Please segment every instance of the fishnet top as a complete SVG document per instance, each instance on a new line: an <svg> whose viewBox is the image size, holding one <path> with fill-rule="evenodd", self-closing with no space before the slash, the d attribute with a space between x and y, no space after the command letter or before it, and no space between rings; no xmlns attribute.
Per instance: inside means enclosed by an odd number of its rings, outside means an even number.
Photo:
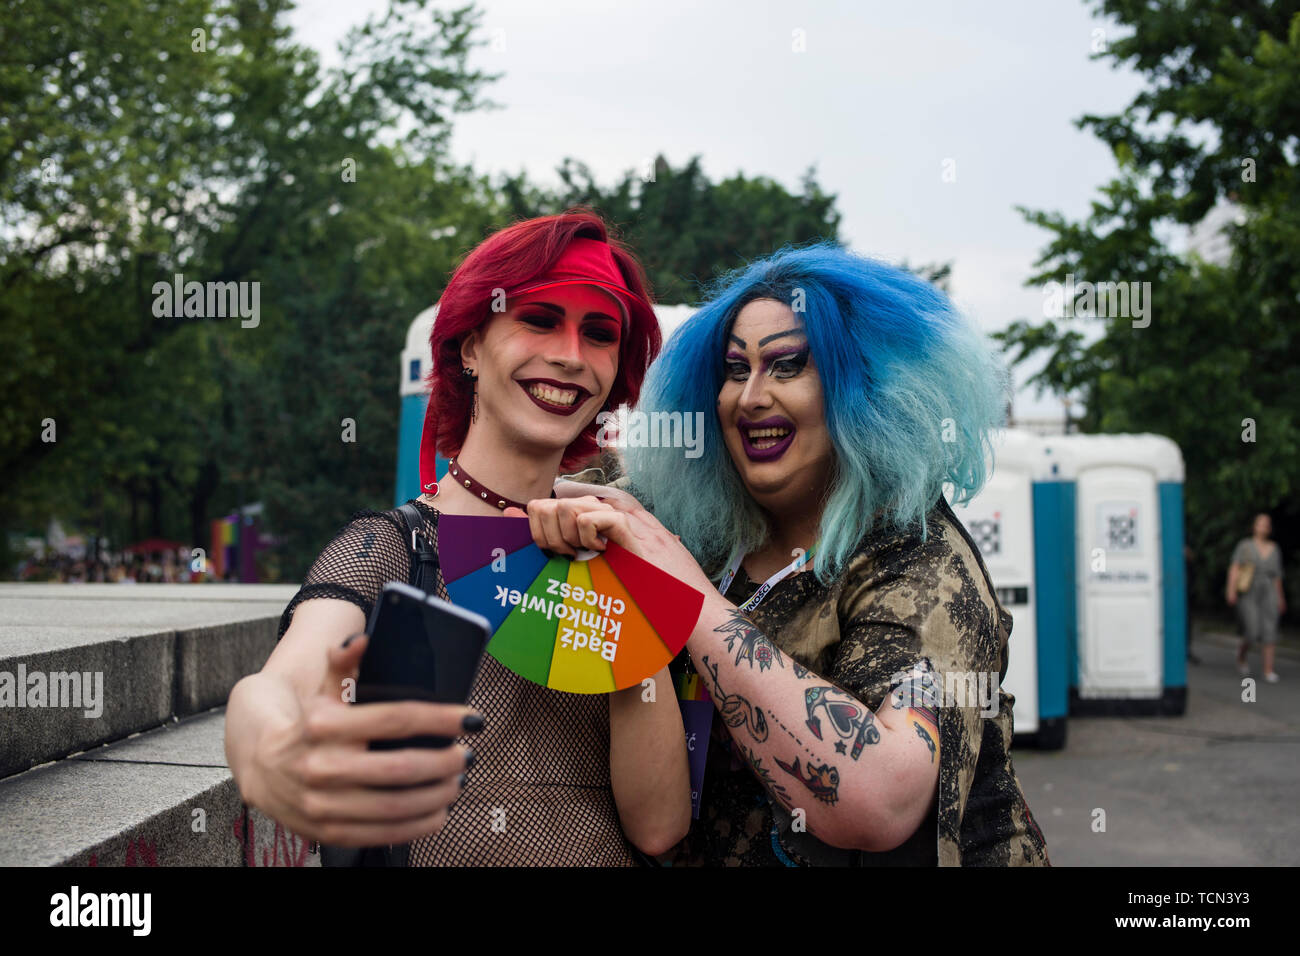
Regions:
<svg viewBox="0 0 1300 956"><path fill-rule="evenodd" d="M441 833L412 843L411 866L470 865L636 865L632 850L623 835L610 785L608 698L604 695L569 694L544 688L514 674L485 654L467 703L486 717L483 732L457 740L474 748L477 757L464 792L450 807L448 820ZM314 562L302 587L284 611L278 633L283 636L299 603L316 598L336 598L356 604L368 618L385 582L411 580L414 559L403 521L397 511L365 511L356 512ZM436 546L438 512L422 497L412 500L424 519L423 534ZM436 594L445 600L449 598L439 569Z"/></svg>

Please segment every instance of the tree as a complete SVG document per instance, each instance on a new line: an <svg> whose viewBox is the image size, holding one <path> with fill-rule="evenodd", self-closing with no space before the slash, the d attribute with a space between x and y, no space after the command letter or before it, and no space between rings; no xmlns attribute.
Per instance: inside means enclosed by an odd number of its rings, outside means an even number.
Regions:
<svg viewBox="0 0 1300 956"><path fill-rule="evenodd" d="M116 540L148 531L203 542L208 518L244 501L265 497L272 520L284 520L299 571L303 553L338 521L274 491L302 486L295 476L328 440L312 421L284 417L315 376L336 388L337 401L355 411L392 396L391 382L373 382L366 371L392 360L416 303L427 304L462 249L454 227L474 229L489 217L482 183L444 158L451 114L476 107L486 76L466 67L477 19L471 7L429 11L424 0L402 0L348 36L341 69L322 71L313 52L292 43L283 20L288 0L251 4L232 0L118 0L110 4L9 2L0 16L0 215L0 350L13 358L0 373L0 511L4 527L41 527L51 511L90 523ZM261 296L259 322L246 329L238 319L158 315L154 287L178 274L200 282L256 284ZM384 501L391 487L392 442L384 446L365 443L367 471L329 475L353 501ZM57 443L41 440L46 419L57 425ZM337 411L315 394L322 415Z"/></svg>
<svg viewBox="0 0 1300 956"><path fill-rule="evenodd" d="M834 196L821 191L812 168L805 173L798 195L767 177L748 178L741 173L714 184L704 175L698 155L676 170L661 154L648 170L629 170L609 189L599 185L586 165L570 157L557 170L563 186L552 194L525 186L521 177L506 180L502 190L508 205L518 217L547 214L578 204L591 206L603 215L641 255L657 300L670 304L695 304L704 285L721 273L773 252L783 245L821 239L838 240L839 215Z"/></svg>
<svg viewBox="0 0 1300 956"><path fill-rule="evenodd" d="M837 235L838 214L809 171L797 196L763 176L709 183L695 159L676 171L660 157L651 183L631 171L609 191L598 187L580 161L565 162L560 190L542 190L516 175L497 185L446 158L446 141L454 113L486 106L480 92L492 78L468 68L479 19L472 9L431 10L425 0L392 0L390 11L349 33L338 70L323 71L314 53L293 43L283 19L288 0L116 0L112 4L0 2L0 290L0 446L0 529L42 530L51 513L110 537L115 547L154 534L205 545L209 520L242 504L261 500L269 528L279 539L277 573L296 580L351 511L390 504L397 437L397 360L410 319L437 299L459 259L488 233L512 221L590 202L614 222L643 257L661 301L686 301L701 281L783 244ZM257 321L159 313L158 282L166 289L179 273L186 282L231 283L260 297ZM57 442L41 440L46 418L56 422Z"/></svg>
<svg viewBox="0 0 1300 956"><path fill-rule="evenodd" d="M1300 2L1262 4L1219 0L1098 0L1098 10L1131 30L1098 55L1148 75L1151 84L1118 116L1085 116L1079 119L1113 149L1121 174L1102 190L1086 220L1072 223L1058 214L1021 209L1028 220L1054 233L1029 284L1063 280L1151 283L1149 326L1127 314L1039 322L1020 319L999 336L1017 361L1045 352L1047 364L1032 380L1055 392L1082 395L1087 410L1080 424L1085 431L1156 431L1177 440L1185 458L1187 535L1196 557L1195 590L1200 602L1219 602L1231 543L1248 533L1253 512L1273 509L1279 540L1295 555L1300 513L1292 495L1300 469L1300 382L1297 302L1300 297L1300 184L1297 180L1300 116ZM1192 226L1223 200L1240 204L1245 222L1229 228L1234 253L1227 264L1206 263L1170 249L1171 226Z"/></svg>

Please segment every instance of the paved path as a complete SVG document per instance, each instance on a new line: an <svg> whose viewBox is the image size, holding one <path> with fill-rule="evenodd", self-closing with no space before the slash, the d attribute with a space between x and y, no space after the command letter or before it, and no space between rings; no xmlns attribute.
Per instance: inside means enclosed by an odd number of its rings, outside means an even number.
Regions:
<svg viewBox="0 0 1300 956"><path fill-rule="evenodd" d="M1234 639L1228 635L1197 633L1193 646L1202 664L1188 664L1189 700L1186 716L1171 718L1071 718L1065 750L1056 753L1015 749L1013 761L1030 806L1045 835L1052 864L1074 866L1295 865L1300 862L1300 659L1281 648L1276 665L1282 681L1274 685L1263 682L1258 654L1251 655L1256 701L1242 702L1243 682L1234 665ZM1094 809L1105 810L1105 832L1093 832Z"/></svg>

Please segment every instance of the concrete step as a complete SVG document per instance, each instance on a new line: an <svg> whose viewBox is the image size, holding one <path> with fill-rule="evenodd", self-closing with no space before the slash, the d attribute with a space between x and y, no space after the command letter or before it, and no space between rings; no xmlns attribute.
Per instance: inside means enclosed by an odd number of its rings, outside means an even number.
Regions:
<svg viewBox="0 0 1300 956"><path fill-rule="evenodd" d="M0 584L0 778L166 723L172 718L190 716L223 704L237 679L260 668L274 646L280 615L298 587L292 585L174 584Z"/></svg>
<svg viewBox="0 0 1300 956"><path fill-rule="evenodd" d="M139 866L319 866L319 855L310 852L308 842L243 804L224 758L224 708L219 708L0 780L0 865Z"/></svg>

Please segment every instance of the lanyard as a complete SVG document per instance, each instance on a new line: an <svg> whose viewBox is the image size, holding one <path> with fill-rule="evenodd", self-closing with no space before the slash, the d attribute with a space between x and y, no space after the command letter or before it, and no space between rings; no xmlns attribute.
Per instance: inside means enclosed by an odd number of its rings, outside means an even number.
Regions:
<svg viewBox="0 0 1300 956"><path fill-rule="evenodd" d="M776 584L798 570L810 560L816 545L805 551L788 565L775 573L762 584L747 601L740 605L738 609L743 612L747 612L757 607ZM727 568L718 587L720 592L724 597L740 567L743 555L738 555Z"/></svg>
<svg viewBox="0 0 1300 956"><path fill-rule="evenodd" d="M682 676L678 684L678 702L681 709L687 740L693 819L699 819L701 797L714 709L714 704L697 674L689 673ZM811 548L789 565L772 576L740 607L740 611L750 611L759 604L775 584L802 567L812 556ZM719 589L724 596L740 567L741 555L733 561L724 574Z"/></svg>

